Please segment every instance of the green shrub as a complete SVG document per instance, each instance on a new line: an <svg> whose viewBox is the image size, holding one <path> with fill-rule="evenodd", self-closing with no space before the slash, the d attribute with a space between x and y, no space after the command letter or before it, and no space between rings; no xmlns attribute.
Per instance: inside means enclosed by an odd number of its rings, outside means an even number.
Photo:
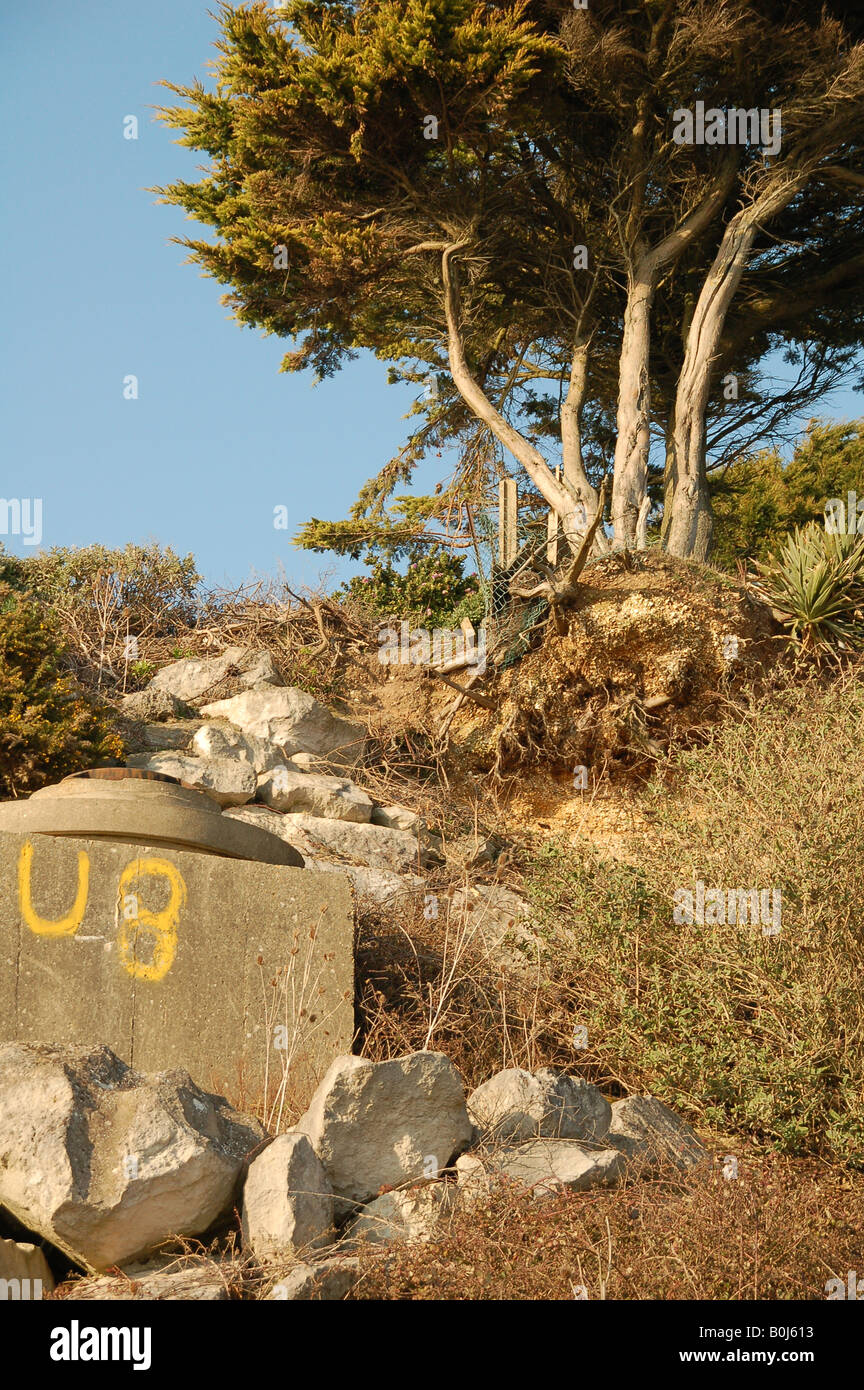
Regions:
<svg viewBox="0 0 864 1390"><path fill-rule="evenodd" d="M761 577L761 591L788 627L792 643L805 653L821 656L838 648L846 651L859 649L864 643L864 538L853 534L827 532L818 522L812 522L786 539L778 558L755 566Z"/></svg>
<svg viewBox="0 0 864 1390"><path fill-rule="evenodd" d="M8 583L0 583L0 796L17 796L98 762L120 758L123 750L122 740L111 728L110 711L103 711L91 702L72 676L62 670L63 642L55 618L32 596L13 589Z"/></svg>
<svg viewBox="0 0 864 1390"><path fill-rule="evenodd" d="M125 547L113 549L96 544L83 547L55 547L24 560L27 585L40 599L62 611L75 608L84 616L108 604L111 612L121 614L131 633L141 635L158 620L160 635L168 635L172 626L181 628L194 619L200 580L193 556L180 557L169 547L162 549L155 541L145 545L129 543Z"/></svg>
<svg viewBox="0 0 864 1390"><path fill-rule="evenodd" d="M26 561L7 553L0 542L0 583L20 591L26 590Z"/></svg>
<svg viewBox="0 0 864 1390"><path fill-rule="evenodd" d="M864 684L849 677L824 691L815 682L784 693L736 723L725 723L705 746L678 756L672 777L657 778L641 806L650 821L649 849L636 864L599 858L590 844L553 844L537 863L534 894L558 958L557 981L549 987L550 1007L563 997L566 1027L585 1025L589 1050L573 1055L600 1081L613 1079L630 1091L647 1091L724 1133L737 1132L791 1155L822 1153L864 1168L864 936L859 901L864 895L864 765L860 757L860 730L864 721ZM782 906L780 934L764 935L761 925L675 924L673 902L676 889L692 890L699 881L708 887L778 889Z"/></svg>
<svg viewBox="0 0 864 1390"><path fill-rule="evenodd" d="M132 683L136 686L143 686L147 684L156 673L157 667L155 663L145 659L140 659L130 664L129 669L129 676Z"/></svg>
<svg viewBox="0 0 864 1390"><path fill-rule="evenodd" d="M736 559L766 560L793 528L824 517L826 501L834 497L846 500L849 491L856 491L864 499L864 420L829 424L812 421L787 464L776 450L764 451L733 465L711 481L711 495L715 521L715 535L712 562L733 569Z"/></svg>
<svg viewBox="0 0 864 1390"><path fill-rule="evenodd" d="M136 680L131 667L143 655L136 643L150 639L176 636L194 624L202 608L201 581L192 555L181 557L153 542L146 545L131 544L115 549L96 544L79 548L58 547L20 559L0 553L0 578L18 589L26 589L51 609L57 619L80 678L90 686L100 688Z"/></svg>
<svg viewBox="0 0 864 1390"><path fill-rule="evenodd" d="M464 559L441 547L430 550L414 550L404 574L397 570L391 560L378 557L364 561L370 574L354 577L343 586L342 592L358 600L378 616L410 619L427 628L458 626L461 617L468 616L478 622L483 616L483 600L477 575L464 575Z"/></svg>

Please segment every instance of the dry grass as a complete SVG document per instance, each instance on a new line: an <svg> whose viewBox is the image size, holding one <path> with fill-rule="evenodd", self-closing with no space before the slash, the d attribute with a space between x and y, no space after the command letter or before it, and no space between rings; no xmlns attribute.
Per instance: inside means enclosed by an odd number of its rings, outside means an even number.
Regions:
<svg viewBox="0 0 864 1390"><path fill-rule="evenodd" d="M514 971L503 966L485 940L482 910L474 915L451 908L449 894L468 883L468 877L441 876L429 883L430 892L403 903L401 910L379 909L367 904L358 915L355 951L357 987L355 1008L358 1030L355 1050L377 1061L427 1048L444 1052L458 1067L469 1087L475 1086L505 1066L539 1066L560 1052L557 1038L550 1034L538 1008L541 960L526 953L524 970ZM438 917L427 917L430 899L438 906Z"/></svg>
<svg viewBox="0 0 864 1390"><path fill-rule="evenodd" d="M563 1299L666 1300L824 1300L826 1280L864 1267L864 1192L859 1185L829 1170L775 1157L753 1158L740 1158L738 1179L726 1180L719 1165L708 1165L685 1176L674 1174L535 1201L507 1183L477 1205L459 1206L434 1243L390 1246L385 1261L373 1250L363 1251L364 1276L352 1295L354 1299L478 1301Z"/></svg>
<svg viewBox="0 0 864 1390"><path fill-rule="evenodd" d="M155 670L176 659L215 656L232 646L268 651L287 682L325 699L338 697L357 672L364 673L375 630L353 602L336 602L320 592L295 593L285 582L270 577L232 589L213 587L185 606L156 599L133 620L119 599L113 575L100 573L83 589L68 592L55 599L54 608L73 655L75 670L82 682L110 697L146 685Z"/></svg>

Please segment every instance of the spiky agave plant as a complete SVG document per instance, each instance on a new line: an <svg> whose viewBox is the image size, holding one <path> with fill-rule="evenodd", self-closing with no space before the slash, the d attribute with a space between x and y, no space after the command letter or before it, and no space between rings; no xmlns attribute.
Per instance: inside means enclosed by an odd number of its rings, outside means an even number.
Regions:
<svg viewBox="0 0 864 1390"><path fill-rule="evenodd" d="M758 588L788 629L792 643L803 652L820 657L841 651L854 651L864 646L864 536L827 532L818 522L812 522L788 536L777 558L772 556L766 564L754 563L760 577Z"/></svg>

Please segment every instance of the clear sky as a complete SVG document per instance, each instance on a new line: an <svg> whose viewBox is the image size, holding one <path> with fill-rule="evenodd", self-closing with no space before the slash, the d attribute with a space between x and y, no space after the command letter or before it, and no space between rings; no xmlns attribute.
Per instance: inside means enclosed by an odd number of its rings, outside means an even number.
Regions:
<svg viewBox="0 0 864 1390"><path fill-rule="evenodd" d="M4 251L1 497L43 499L42 546L156 540L184 554L192 550L207 581L237 583L281 566L296 583L313 583L322 571L339 578L356 567L294 548L289 538L306 518L343 518L360 487L403 443L412 391L385 384L386 365L367 355L314 389L310 376L277 372L286 344L235 324L218 301L223 288L201 274L168 239L193 227L179 210L157 205L147 187L194 176L199 156L174 144L172 133L154 121L153 107L173 100L157 81L206 79L218 25L199 0L148 0L136 6L112 0L38 0L4 8L0 28L5 66L0 108L4 137L0 234ZM839 418L864 415L864 400L850 391L836 394L821 413ZM273 530L273 509L287 505L290 530ZM138 400L124 400L124 378L138 377ZM125 117L138 119L138 140L124 138ZM26 555L22 539L2 537L7 549Z"/></svg>

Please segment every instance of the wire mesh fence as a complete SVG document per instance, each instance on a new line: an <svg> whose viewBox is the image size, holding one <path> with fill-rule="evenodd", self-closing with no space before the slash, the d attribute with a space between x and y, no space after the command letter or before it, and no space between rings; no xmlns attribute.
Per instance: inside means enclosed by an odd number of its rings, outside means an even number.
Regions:
<svg viewBox="0 0 864 1390"><path fill-rule="evenodd" d="M533 631L545 621L549 608L546 598L523 599L510 594L510 584L524 572L527 576L537 561L547 559L556 539L550 532L546 520L535 513L513 507L506 521L506 537L512 557L507 564L500 563L502 547L502 519L499 512L491 508L475 513L476 554L480 584L485 602L486 647L489 652L496 651L494 664L504 670L517 663L529 648Z"/></svg>

